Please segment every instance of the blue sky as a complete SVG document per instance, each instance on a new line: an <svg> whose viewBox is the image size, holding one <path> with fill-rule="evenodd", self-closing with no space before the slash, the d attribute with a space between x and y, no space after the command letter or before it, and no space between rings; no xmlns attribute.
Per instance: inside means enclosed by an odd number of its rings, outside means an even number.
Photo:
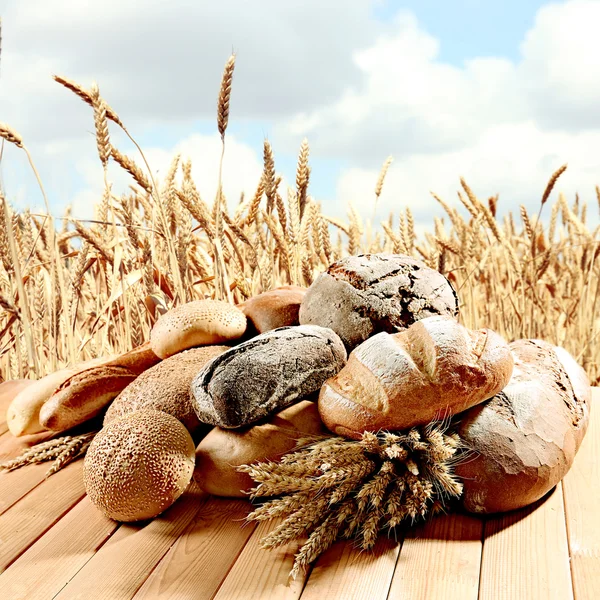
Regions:
<svg viewBox="0 0 600 600"><path fill-rule="evenodd" d="M570 167L557 186L571 199L576 191L594 203L594 186L600 183L600 112L600 45L595 24L600 18L600 2L593 0L483 2L475 0L439 1L358 0L354 2L309 0L202 3L172 0L167 11L161 0L147 0L141 14L133 1L37 0L0 0L4 31L0 95L0 118L21 132L34 157L57 215L71 202L77 216L88 216L102 189L102 172L95 154L91 110L51 81L51 73L61 73L87 86L94 80L146 151L153 169L161 175L176 151L192 158L201 193L210 197L216 184L214 175L218 144L214 114L221 69L233 47L237 54L226 155L225 190L230 198L253 192L259 177L264 137L273 143L277 170L293 185L296 156L304 135L311 145L311 192L327 212L343 217L349 200L369 216L379 168L388 155L395 157L380 202L380 215L410 205L420 222L429 222L438 209L428 193L432 189L454 204L460 175L483 197L500 192L500 210L518 210L523 203L534 213L549 174L566 161ZM39 206L39 193L21 152L7 147L1 168L6 195L18 206ZM116 192L126 191L129 180L116 169L110 169ZM113 129L114 140L125 153L132 148Z"/></svg>

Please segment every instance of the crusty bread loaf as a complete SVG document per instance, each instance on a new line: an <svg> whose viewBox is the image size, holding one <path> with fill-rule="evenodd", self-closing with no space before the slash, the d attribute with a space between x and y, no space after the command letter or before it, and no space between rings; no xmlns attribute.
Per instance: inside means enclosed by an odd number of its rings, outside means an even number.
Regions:
<svg viewBox="0 0 600 600"><path fill-rule="evenodd" d="M368 338L380 332L395 333L406 329L416 321L436 315L457 317L459 303L457 295L449 281L445 276L413 257L399 254L378 253L348 256L333 263L313 281L302 301L298 319L302 325L311 324L330 328L338 334L349 352Z"/></svg>
<svg viewBox="0 0 600 600"><path fill-rule="evenodd" d="M233 497L247 497L247 493L255 484L248 474L238 472L235 468L243 464L250 464L257 461L276 460L296 446L298 438L308 435L321 435L327 433L320 419L316 403L304 400L287 408L273 416L266 422L241 430L227 430L216 427L201 441L196 450L196 463L194 478L201 488L214 495Z"/></svg>
<svg viewBox="0 0 600 600"><path fill-rule="evenodd" d="M40 410L43 405L59 386L74 375L91 367L102 364L108 359L93 359L52 373L32 383L17 394L9 406L7 412L7 422L10 432L15 436L29 435L41 432L46 429L40 422Z"/></svg>
<svg viewBox="0 0 600 600"><path fill-rule="evenodd" d="M178 305L161 316L154 325L151 332L150 341L153 351L163 359L189 348L199 346L218 344L240 338L247 329L247 320L242 311L224 301L205 299L193 301Z"/></svg>
<svg viewBox="0 0 600 600"><path fill-rule="evenodd" d="M245 301L237 306L247 317L250 335L260 334L283 326L294 326L299 324L299 312L301 303L306 293L306 288L290 285L286 285L264 292Z"/></svg>
<svg viewBox="0 0 600 600"><path fill-rule="evenodd" d="M458 416L458 433L471 454L468 459L456 465L455 472L463 481L462 503L468 511L479 513L491 513L513 510L531 504L543 496L563 478L570 468L587 427L591 397L591 388L583 370L565 350L540 340L517 340L510 344L515 363L512 377L507 386L492 399Z"/></svg>
<svg viewBox="0 0 600 600"><path fill-rule="evenodd" d="M55 387L54 392L42 406L39 415L40 423L44 428L59 432L72 428L96 416L129 384L140 374L160 361L147 342L131 351L105 362L104 364L80 371L66 378Z"/></svg>
<svg viewBox="0 0 600 600"><path fill-rule="evenodd" d="M507 343L496 333L487 329L471 331L450 317L436 316L419 320L403 332L395 334L380 333L365 341L352 352L346 366L335 376L325 382L319 395L319 410L323 421L330 430L340 435L358 439L363 431L400 430L458 413L491 397L502 389L510 378L513 362Z"/></svg>
<svg viewBox="0 0 600 600"><path fill-rule="evenodd" d="M114 420L130 413L141 410L160 410L177 418L191 433L195 432L200 423L190 400L190 388L192 380L208 362L228 349L226 346L204 346L183 351L167 358L144 372L125 388L111 404L105 414L104 421L105 426Z"/></svg>

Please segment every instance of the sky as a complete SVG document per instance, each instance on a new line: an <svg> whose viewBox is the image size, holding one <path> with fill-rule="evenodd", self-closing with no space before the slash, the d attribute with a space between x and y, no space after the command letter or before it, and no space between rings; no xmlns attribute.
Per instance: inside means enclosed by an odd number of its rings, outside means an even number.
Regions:
<svg viewBox="0 0 600 600"><path fill-rule="evenodd" d="M88 219L103 190L102 168L96 153L91 109L51 79L55 72L89 87L93 81L142 147L154 174L162 176L176 152L191 160L200 194L211 200L216 190L220 143L216 122L216 102L223 67L233 49L236 59L224 168L224 192L235 202L242 192L252 195L261 176L263 139L270 140L284 185L293 184L296 158L304 136L311 148L311 193L327 215L344 216L350 201L365 218L373 214L374 190L380 168L388 155L394 157L376 210L379 218L410 206L418 224L427 224L441 211L429 193L433 191L456 207L461 175L482 199L499 193L499 211L518 210L522 203L535 215L548 178L563 163L570 165L556 187L572 201L577 191L590 205L591 222L599 220L594 187L600 183L600 0L537 1L439 0L285 0L221 0L217 3L187 0L133 2L128 0L0 0L2 47L0 66L0 119L21 133L38 169L55 216L71 204L74 216ZM41 195L22 150L5 146L0 171L5 194L17 208L41 208ZM115 164L108 174L116 193L126 192L130 180ZM137 159L131 144L111 126L113 144Z"/></svg>

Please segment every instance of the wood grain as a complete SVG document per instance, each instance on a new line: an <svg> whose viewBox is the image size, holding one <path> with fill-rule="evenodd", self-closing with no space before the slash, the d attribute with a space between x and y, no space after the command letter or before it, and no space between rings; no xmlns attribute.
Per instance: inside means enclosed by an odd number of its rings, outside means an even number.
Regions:
<svg viewBox="0 0 600 600"><path fill-rule="evenodd" d="M483 521L470 515L452 514L436 517L426 524L408 530L396 568L390 590L389 599L416 600L424 599L431 600L477 600L478 594L482 547Z"/></svg>
<svg viewBox="0 0 600 600"><path fill-rule="evenodd" d="M194 519L165 556L135 596L135 600L162 598L160 600L188 598L212 598L256 527L255 522L242 527L242 521L251 509L248 501L211 498L199 510Z"/></svg>
<svg viewBox="0 0 600 600"><path fill-rule="evenodd" d="M383 600L387 598L401 546L400 542L382 536L377 542L371 553L358 550L352 542L337 542L316 561L300 600L325 600L337 598L347 600Z"/></svg>
<svg viewBox="0 0 600 600"><path fill-rule="evenodd" d="M289 583L288 577L299 542L273 552L259 549L259 540L279 522L240 527L249 505L245 501L211 498L192 488L166 514L148 523L120 525L108 520L83 495L81 472L83 462L79 460L45 481L43 476L50 464L32 465L11 473L0 473L0 548L0 598L13 600L57 597L61 599L106 597L112 600L129 599L245 598L343 600L385 598L388 587L390 600L417 598L427 600L477 597L477 586L481 600L526 600L569 599L583 600L600 597L600 509L598 505L600 440L600 394L596 389L589 430L572 470L548 500L528 509L487 519L481 553L482 519L459 514L438 518L409 532L402 548L384 539L378 540L378 554L356 552L350 543L338 543L318 560L308 576ZM33 441L0 434L0 456L12 456ZM569 569L569 547L573 564Z"/></svg>
<svg viewBox="0 0 600 600"><path fill-rule="evenodd" d="M600 411L600 388L593 391L593 407L591 411L589 427L573 466L563 481L568 537L571 559L571 569L575 599L586 600L590 598L600 598Z"/></svg>
<svg viewBox="0 0 600 600"><path fill-rule="evenodd" d="M98 590L102 590L102 597L112 600L129 599L133 597L156 566L202 508L207 496L199 491L196 487L192 487L166 512L149 522L132 524L123 524L116 532L69 582L55 598L88 600L97 597Z"/></svg>
<svg viewBox="0 0 600 600"><path fill-rule="evenodd" d="M480 600L511 600L518 598L553 600L568 600L573 598L562 489L559 485L544 499L529 507L487 520L485 526L480 592Z"/></svg>
<svg viewBox="0 0 600 600"><path fill-rule="evenodd" d="M91 502L89 498L85 497L74 507L54 526L12 564L0 577L0 598L9 598L13 600L46 600L54 597L94 554L99 547L117 530L118 524L105 517Z"/></svg>
<svg viewBox="0 0 600 600"><path fill-rule="evenodd" d="M294 557L302 542L293 542L285 546L271 550L260 549L259 540L281 523L282 519L277 519L271 522L260 522L218 591L214 600L250 600L266 598L270 600L287 600L299 598L305 583L305 575L299 575L296 580L289 580L289 574L293 565Z"/></svg>
<svg viewBox="0 0 600 600"><path fill-rule="evenodd" d="M0 572L4 571L8 565L17 558L51 527L73 506L85 495L82 476L83 461L78 461L69 465L51 477L41 485L37 487L0 516Z"/></svg>

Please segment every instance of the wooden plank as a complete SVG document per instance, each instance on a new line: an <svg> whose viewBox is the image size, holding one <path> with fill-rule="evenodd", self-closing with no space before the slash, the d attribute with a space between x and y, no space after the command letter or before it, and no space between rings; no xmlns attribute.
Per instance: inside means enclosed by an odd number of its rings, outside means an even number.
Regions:
<svg viewBox="0 0 600 600"><path fill-rule="evenodd" d="M366 552L359 549L351 542L341 541L336 543L317 560L301 596L301 600L385 600L388 595L401 546L400 542L381 536L372 551Z"/></svg>
<svg viewBox="0 0 600 600"><path fill-rule="evenodd" d="M129 599L133 597L156 566L202 508L207 496L193 485L170 509L152 521L135 524L123 524L109 540L67 584L55 598L72 600L77 599L85 600L98 597L98 590L102 591L102 597L112 600Z"/></svg>
<svg viewBox="0 0 600 600"><path fill-rule="evenodd" d="M0 462L4 462L19 455L25 450L30 448L34 445L46 440L50 438L53 434L52 432L46 432L32 435L17 437L13 436L10 432L5 432L0 437Z"/></svg>
<svg viewBox="0 0 600 600"><path fill-rule="evenodd" d="M562 487L558 486L547 497L527 508L486 520L480 588L480 600L510 600L517 598L552 600L568 600L573 598L563 500Z"/></svg>
<svg viewBox="0 0 600 600"><path fill-rule="evenodd" d="M118 528L118 524L104 516L91 502L88 497L84 497L79 503L0 575L0 598L9 598L13 600L46 600L53 597L64 587L65 583L75 575L114 532Z"/></svg>
<svg viewBox="0 0 600 600"><path fill-rule="evenodd" d="M295 554L303 542L294 541L283 547L271 550L266 550L259 547L259 541L280 523L280 518L267 522L260 522L215 596L213 600L240 600L266 598L270 600L287 600L300 598L306 577L306 573L299 575L296 580L289 580L289 574L293 565Z"/></svg>
<svg viewBox="0 0 600 600"><path fill-rule="evenodd" d="M450 514L436 517L423 525L408 529L390 589L389 599L415 600L419 599L435 600L439 599L450 600L477 600L478 594L482 547L483 521L479 518L462 514Z"/></svg>
<svg viewBox="0 0 600 600"><path fill-rule="evenodd" d="M594 388L592 407L589 428L577 455L572 468L563 481L565 501L568 537L571 559L571 568L575 599L586 600L590 598L600 598L600 505L599 501L600 473L600 388Z"/></svg>
<svg viewBox="0 0 600 600"><path fill-rule="evenodd" d="M38 539L74 505L85 495L82 476L83 461L78 461L69 465L51 477L32 491L24 498L0 516L0 572L4 571L7 567Z"/></svg>
<svg viewBox="0 0 600 600"><path fill-rule="evenodd" d="M244 525L242 521L252 508L246 500L230 500L219 498L210 498L199 511L192 522L162 560L135 596L135 600L161 598L161 600L188 598L212 598L234 563L256 527L255 523Z"/></svg>
<svg viewBox="0 0 600 600"><path fill-rule="evenodd" d="M45 480L47 471L51 468L52 461L28 465L13 471L0 470L0 516ZM49 432L15 438L11 433L6 433L0 436L0 463L20 455L22 451L50 438L53 434Z"/></svg>

